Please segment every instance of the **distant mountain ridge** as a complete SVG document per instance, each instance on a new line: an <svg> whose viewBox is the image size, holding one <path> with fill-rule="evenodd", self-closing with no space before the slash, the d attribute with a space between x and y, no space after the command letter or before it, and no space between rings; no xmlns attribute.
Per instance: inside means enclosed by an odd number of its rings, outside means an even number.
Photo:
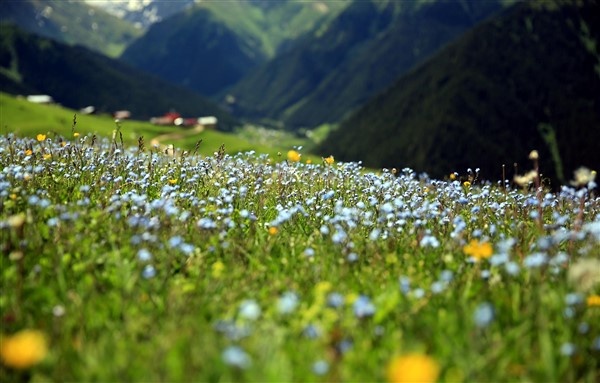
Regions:
<svg viewBox="0 0 600 383"><path fill-rule="evenodd" d="M142 34L142 29L136 28L129 22L120 19L100 9L95 8L82 1L40 0L1 0L0 5L0 22L16 24L26 31L50 38L71 45L79 44L112 57L119 56L127 44Z"/></svg>
<svg viewBox="0 0 600 383"><path fill-rule="evenodd" d="M116 110L126 109L130 110L134 118L143 119L162 114L173 108L184 116L194 117L213 115L219 118L219 126L224 129L229 129L238 124L232 117L213 103L188 89L170 84L156 77L142 72L121 62L79 46L72 47L55 41L27 33L11 25L2 24L0 36L0 83L3 92L15 94L41 93L50 95L60 104L75 109L93 105L100 112L112 112Z"/></svg>
<svg viewBox="0 0 600 383"><path fill-rule="evenodd" d="M265 62L306 33L326 22L345 6L348 1L324 2L304 2L296 0L268 1L233 0L224 2L199 2L181 12L151 26L145 35L131 44L122 54L121 59L134 66L157 75L169 81L188 87L205 95L215 95L238 81L252 69Z"/></svg>
<svg viewBox="0 0 600 383"><path fill-rule="evenodd" d="M437 0L425 2L368 1L358 0L353 2L323 29L315 32L289 51L253 71L222 95L235 98L236 102L232 109L235 114L244 118L281 120L292 129L303 127L309 128L324 123L338 122L350 112L387 87L401 75L432 54L438 49L485 18L501 10L509 1L494 0L465 2L450 0Z"/></svg>
<svg viewBox="0 0 600 383"><path fill-rule="evenodd" d="M506 175L510 180L514 174L513 163L518 163L520 173L530 169L532 163L526 158L530 150L536 149L540 152L541 172L556 186L567 182L575 168L584 166L600 170L600 51L600 8L595 0L521 3L480 25L402 78L390 88L373 99L331 133L318 150L333 154L340 160L362 160L365 165L373 167L408 167L429 173L432 177L442 177L454 171L464 172L468 168L481 168L481 178L500 179L502 175L501 165L506 165Z"/></svg>

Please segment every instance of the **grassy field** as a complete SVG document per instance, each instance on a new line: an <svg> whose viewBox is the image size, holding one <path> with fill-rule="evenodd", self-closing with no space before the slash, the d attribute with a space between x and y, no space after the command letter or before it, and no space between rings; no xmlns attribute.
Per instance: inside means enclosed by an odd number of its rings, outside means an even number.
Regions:
<svg viewBox="0 0 600 383"><path fill-rule="evenodd" d="M273 131L251 127L241 127L237 133L226 133L214 130L206 130L200 133L188 128L157 126L144 121L124 120L119 123L124 143L128 146L137 146L139 137L143 137L147 147L153 139L170 136L160 140L161 147L172 145L181 150L194 151L199 140L203 140L196 153L203 155L213 155L223 144L227 152L231 154L253 150L260 154L268 154L277 160L279 152L284 154L294 146L310 147L314 144L309 140L296 137L290 133ZM57 105L37 105L0 92L0 129L3 134L12 133L22 137L34 137L41 132L52 137L71 137L73 130L82 135L95 134L99 137L112 137L113 131L118 127L113 118L107 115L84 115ZM306 154L304 160L309 159L315 163L321 160L320 156Z"/></svg>
<svg viewBox="0 0 600 383"><path fill-rule="evenodd" d="M40 132L34 138L0 135L0 228L2 236L0 380L4 382L87 381L281 381L333 382L360 381L489 382L493 381L598 382L600 366L600 201L595 193L594 173L583 171L577 175L578 188L565 186L559 194L479 183L474 172L449 176L449 180L433 180L406 169L371 173L352 163L309 164L249 153L174 157L149 148L128 148L119 142L83 135L62 141ZM540 182L534 175L522 182Z"/></svg>

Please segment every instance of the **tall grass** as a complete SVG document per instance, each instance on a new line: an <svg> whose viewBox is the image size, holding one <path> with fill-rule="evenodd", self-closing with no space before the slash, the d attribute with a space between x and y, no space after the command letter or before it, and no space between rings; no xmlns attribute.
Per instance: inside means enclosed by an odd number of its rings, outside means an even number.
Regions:
<svg viewBox="0 0 600 383"><path fill-rule="evenodd" d="M566 186L557 194L538 188L488 184L454 175L448 180L435 180L407 169L371 173L356 163L301 163L249 152L231 155L222 150L210 157L187 153L173 157L149 148L141 140L137 148L127 148L118 140L98 140L86 135L69 141L40 135L35 139L0 135L0 223L2 238L0 308L3 338L1 381L379 381L403 378L406 371L430 373L427 379L445 381L598 381L600 346L600 204L589 179L579 188ZM24 330L40 332L47 341L39 343L35 336L17 338Z"/></svg>

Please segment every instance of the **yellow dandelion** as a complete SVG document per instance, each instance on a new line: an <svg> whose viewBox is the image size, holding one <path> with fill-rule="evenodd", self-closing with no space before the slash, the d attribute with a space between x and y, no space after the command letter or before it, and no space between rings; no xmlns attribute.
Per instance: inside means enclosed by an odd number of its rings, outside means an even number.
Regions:
<svg viewBox="0 0 600 383"><path fill-rule="evenodd" d="M45 335L40 331L27 329L19 332L11 336L6 336L0 340L0 355L3 362L6 366L18 369L26 369L42 361L45 357L48 351L47 341Z"/></svg>
<svg viewBox="0 0 600 383"><path fill-rule="evenodd" d="M273 226L268 229L268 233L273 236L274 235L278 234L279 231L277 227Z"/></svg>
<svg viewBox="0 0 600 383"><path fill-rule="evenodd" d="M300 153L295 150L289 150L287 154L287 159L292 162L296 162L300 161L301 155Z"/></svg>
<svg viewBox="0 0 600 383"><path fill-rule="evenodd" d="M312 160L311 159L307 159L306 162L306 164L312 164Z"/></svg>
<svg viewBox="0 0 600 383"><path fill-rule="evenodd" d="M78 132L74 132L73 134L73 138L74 137L76 138L80 136L80 133Z"/></svg>
<svg viewBox="0 0 600 383"><path fill-rule="evenodd" d="M456 174L454 173L450 173L449 178L449 179L453 181L454 180L456 179Z"/></svg>
<svg viewBox="0 0 600 383"><path fill-rule="evenodd" d="M600 295L590 295L589 297L588 295L586 302L588 307L600 307Z"/></svg>
<svg viewBox="0 0 600 383"><path fill-rule="evenodd" d="M47 154L43 154L43 158L44 160L48 160L51 159L52 155L49 153L45 153Z"/></svg>
<svg viewBox="0 0 600 383"><path fill-rule="evenodd" d="M328 156L330 157L323 158L323 161L328 165L332 165L334 162L335 161L333 155Z"/></svg>
<svg viewBox="0 0 600 383"><path fill-rule="evenodd" d="M471 186L471 182L467 181L466 181L462 184L467 188L469 188Z"/></svg>
<svg viewBox="0 0 600 383"><path fill-rule="evenodd" d="M491 244L487 242L480 242L476 239L472 239L468 244L463 247L463 252L467 255L471 256L477 260L489 258L493 253L493 249Z"/></svg>
<svg viewBox="0 0 600 383"><path fill-rule="evenodd" d="M169 179L168 182L170 185L174 185L177 184L178 180L176 179Z"/></svg>
<svg viewBox="0 0 600 383"><path fill-rule="evenodd" d="M37 134L36 139L40 142L45 141L47 136L44 134Z"/></svg>
<svg viewBox="0 0 600 383"><path fill-rule="evenodd" d="M26 151L25 149L25 155L27 156L31 156L33 153L31 149L27 149Z"/></svg>
<svg viewBox="0 0 600 383"><path fill-rule="evenodd" d="M386 373L388 382L393 383L417 383L432 383L437 381L440 370L438 363L432 358L426 355L416 353L393 357L388 364Z"/></svg>

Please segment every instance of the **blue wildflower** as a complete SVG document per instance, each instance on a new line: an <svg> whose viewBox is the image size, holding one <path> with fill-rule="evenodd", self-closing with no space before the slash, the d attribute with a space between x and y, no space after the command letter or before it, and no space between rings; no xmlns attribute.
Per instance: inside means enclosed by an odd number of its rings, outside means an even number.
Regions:
<svg viewBox="0 0 600 383"><path fill-rule="evenodd" d="M320 375L325 375L329 370L329 364L327 361L323 360L319 360L314 363L312 367L312 371L317 375L322 376Z"/></svg>
<svg viewBox="0 0 600 383"><path fill-rule="evenodd" d="M375 312L375 307L367 296L361 295L356 300L353 305L353 309L355 314L358 318L363 318L372 316Z"/></svg>
<svg viewBox="0 0 600 383"><path fill-rule="evenodd" d="M142 272L142 276L147 279L153 278L156 274L156 270L155 270L154 266L150 265L146 265L143 270Z"/></svg>
<svg viewBox="0 0 600 383"><path fill-rule="evenodd" d="M487 327L491 323L494 318L494 308L489 302L484 302L477 307L473 315L473 318L476 326L482 328Z"/></svg>
<svg viewBox="0 0 600 383"><path fill-rule="evenodd" d="M572 343L568 342L561 344L560 351L561 355L566 356L573 356L576 351L576 346Z"/></svg>
<svg viewBox="0 0 600 383"><path fill-rule="evenodd" d="M293 292L286 292L279 298L277 307L279 312L283 314L288 314L293 312L299 304L299 300L297 295Z"/></svg>
<svg viewBox="0 0 600 383"><path fill-rule="evenodd" d="M251 364L251 360L248 354L241 348L237 346L229 346L223 351L222 356L223 361L228 365L243 369L248 368Z"/></svg>
<svg viewBox="0 0 600 383"><path fill-rule="evenodd" d="M344 305L344 298L341 294L336 292L331 292L327 297L327 305L333 308L338 308Z"/></svg>
<svg viewBox="0 0 600 383"><path fill-rule="evenodd" d="M137 254L137 257L139 261L145 262L151 260L152 257L150 252L146 249L140 249Z"/></svg>
<svg viewBox="0 0 600 383"><path fill-rule="evenodd" d="M250 320L255 320L259 318L261 314L261 310L260 307L256 301L251 299L248 299L241 302L239 308L239 313L240 317Z"/></svg>

